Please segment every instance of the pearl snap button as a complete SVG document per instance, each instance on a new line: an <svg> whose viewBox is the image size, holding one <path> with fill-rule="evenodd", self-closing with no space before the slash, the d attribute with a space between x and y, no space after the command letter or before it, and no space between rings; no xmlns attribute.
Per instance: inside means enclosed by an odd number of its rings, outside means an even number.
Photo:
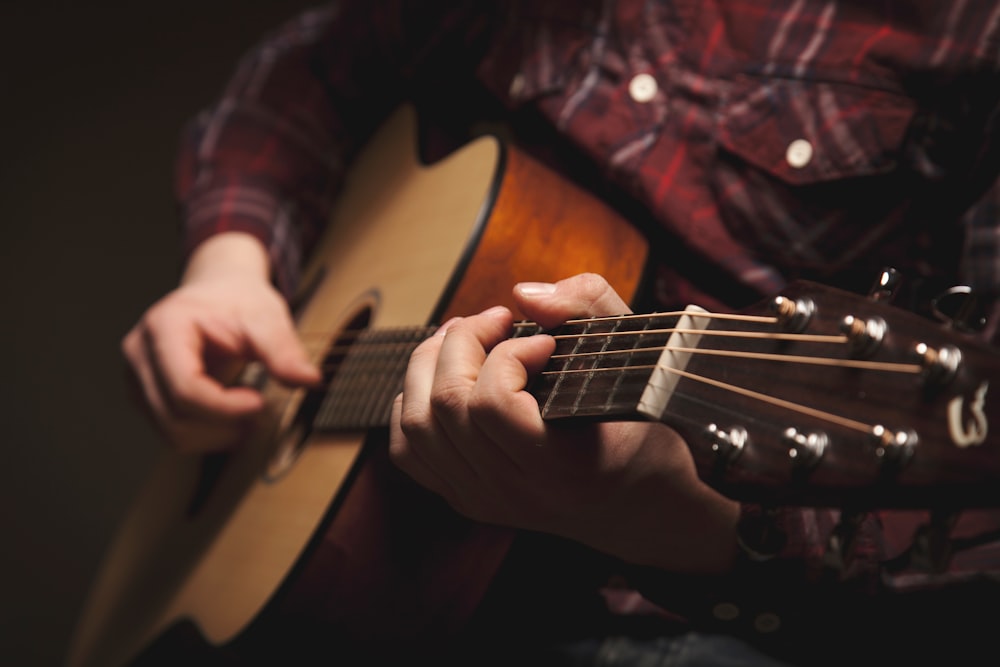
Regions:
<svg viewBox="0 0 1000 667"><path fill-rule="evenodd" d="M764 634L769 634L777 631L781 626L781 620L779 616L774 613L766 612L758 615L754 620L754 627L757 632Z"/></svg>
<svg viewBox="0 0 1000 667"><path fill-rule="evenodd" d="M794 168L800 168L804 167L811 161L813 154L813 147L811 143L804 139L797 139L789 144L786 150L786 160L789 165Z"/></svg>
<svg viewBox="0 0 1000 667"><path fill-rule="evenodd" d="M712 610L712 614L717 620L724 621L732 621L739 617L740 613L739 607L733 603L723 602L715 605Z"/></svg>
<svg viewBox="0 0 1000 667"><path fill-rule="evenodd" d="M653 99L657 93L658 87L657 83L654 77L647 73L640 73L633 77L629 84L629 93L633 100L640 103L645 103Z"/></svg>

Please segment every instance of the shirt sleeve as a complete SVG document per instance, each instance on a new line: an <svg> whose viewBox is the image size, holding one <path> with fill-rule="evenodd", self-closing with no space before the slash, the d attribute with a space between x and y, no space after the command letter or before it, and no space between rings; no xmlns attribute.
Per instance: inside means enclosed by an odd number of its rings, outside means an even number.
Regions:
<svg viewBox="0 0 1000 667"><path fill-rule="evenodd" d="M189 123L184 132L176 166L176 194L181 210L184 257L209 236L226 231L244 231L261 240L268 248L276 284L289 297L293 292L301 264L324 226L352 156L390 111L408 97L416 83L429 72L443 79L457 74L470 59L447 58L448 53L476 42L486 24L483 9L461 3L380 0L368 3L336 2L299 15L274 31L243 57L218 100Z"/></svg>

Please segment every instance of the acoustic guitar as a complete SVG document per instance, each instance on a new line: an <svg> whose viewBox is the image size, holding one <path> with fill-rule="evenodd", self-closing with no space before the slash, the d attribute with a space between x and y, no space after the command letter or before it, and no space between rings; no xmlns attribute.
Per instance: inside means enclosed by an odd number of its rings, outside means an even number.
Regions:
<svg viewBox="0 0 1000 667"><path fill-rule="evenodd" d="M319 365L332 369L356 356L343 351L365 347L365 369L329 370L327 380L348 394L347 423L329 429L317 423L330 418L325 392L290 391L250 372L245 381L259 385L268 403L253 436L230 454L189 458L166 450L112 544L80 618L68 663L73 667L125 664L178 622L190 621L213 646L230 643L272 609L276 618L293 614L283 600L296 607L295 616L319 617L355 638L408 638L459 627L477 605L513 538L509 531L466 522L417 489L387 462L381 435L410 350L430 331L424 326L496 304L513 305L510 290L518 280L557 280L589 269L603 273L627 299L637 290L646 261L646 240L606 206L493 136L484 136L434 164L425 166L417 157L417 128L413 112L404 108L373 139L351 169L328 231L304 271L297 315L298 330Z"/></svg>
<svg viewBox="0 0 1000 667"><path fill-rule="evenodd" d="M520 280L553 281L588 270L603 274L626 300L637 294L648 254L644 237L606 205L495 137L484 136L430 166L417 160L414 116L404 109L379 132L352 169L332 223L304 274L297 312L298 331L326 376L321 390L287 390L251 365L243 379L262 390L268 404L251 436L231 453L193 457L166 451L111 546L79 622L68 660L69 667L121 665L138 660L181 625L209 646L253 649L262 641L289 641L310 635L368 645L422 643L454 636L477 609L516 536L513 531L464 520L399 473L387 460L384 429L410 353L444 319L498 304L513 306L509 289ZM1000 455L989 427L998 414L988 388L1000 369L994 350L887 303L809 283L796 283L781 295L740 313L711 313L693 306L684 311L570 321L557 331L557 351L530 388L545 419L651 419L664 421L685 436L704 478L733 497L774 503L953 508L999 504ZM535 333L526 322L513 335Z"/></svg>

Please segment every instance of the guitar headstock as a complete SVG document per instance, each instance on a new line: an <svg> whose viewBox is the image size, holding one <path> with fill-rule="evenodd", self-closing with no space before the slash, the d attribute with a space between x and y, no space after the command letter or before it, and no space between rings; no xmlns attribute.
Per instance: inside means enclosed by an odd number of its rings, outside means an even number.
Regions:
<svg viewBox="0 0 1000 667"><path fill-rule="evenodd" d="M557 348L547 368L532 387L545 418L654 419L667 423L685 437L704 479L734 499L772 503L864 508L885 507L953 508L1000 505L1000 428L1000 408L990 389L1000 378L1000 353L983 343L876 298L870 298L808 282L792 284L782 295L737 314L711 314L702 310L571 322L557 332Z"/></svg>
<svg viewBox="0 0 1000 667"><path fill-rule="evenodd" d="M994 349L968 336L882 302L812 283L794 283L780 296L739 314L747 318L711 319L687 365L662 419L678 428L686 438L706 479L735 497L781 503L868 507L960 507L1000 505L1000 435L989 427L1000 419L1000 408L989 391L993 380L1000 379L1000 357Z"/></svg>

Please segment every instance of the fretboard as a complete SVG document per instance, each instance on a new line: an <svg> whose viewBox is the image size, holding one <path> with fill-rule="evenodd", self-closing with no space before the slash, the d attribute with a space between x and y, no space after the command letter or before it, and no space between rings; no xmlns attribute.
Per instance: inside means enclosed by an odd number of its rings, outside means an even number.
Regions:
<svg viewBox="0 0 1000 667"><path fill-rule="evenodd" d="M584 418L601 420L626 419L646 419L638 410L652 374L663 354L665 343L673 333L678 321L677 314L603 318L573 321L553 332L558 346L545 368L528 389L538 400L543 418L550 420L570 418Z"/></svg>
<svg viewBox="0 0 1000 667"><path fill-rule="evenodd" d="M433 334L436 329L431 327L367 330L359 332L355 338L339 342L324 364L329 381L313 425L317 430L336 431L364 430L387 426L390 420L393 400L402 389L403 381L410 355L421 342Z"/></svg>
<svg viewBox="0 0 1000 667"><path fill-rule="evenodd" d="M583 418L608 420L640 418L637 409L652 372L678 319L675 315L649 315L572 321L551 332L557 342L556 351L543 371L528 389L538 400L542 416L546 419ZM338 350L330 354L325 365L332 368L325 393L320 403L313 426L322 431L364 430L388 425L394 397L401 391L409 357L415 348L436 330L432 327L362 330L353 339L337 343ZM514 337L538 334L538 326L521 322L515 328Z"/></svg>

